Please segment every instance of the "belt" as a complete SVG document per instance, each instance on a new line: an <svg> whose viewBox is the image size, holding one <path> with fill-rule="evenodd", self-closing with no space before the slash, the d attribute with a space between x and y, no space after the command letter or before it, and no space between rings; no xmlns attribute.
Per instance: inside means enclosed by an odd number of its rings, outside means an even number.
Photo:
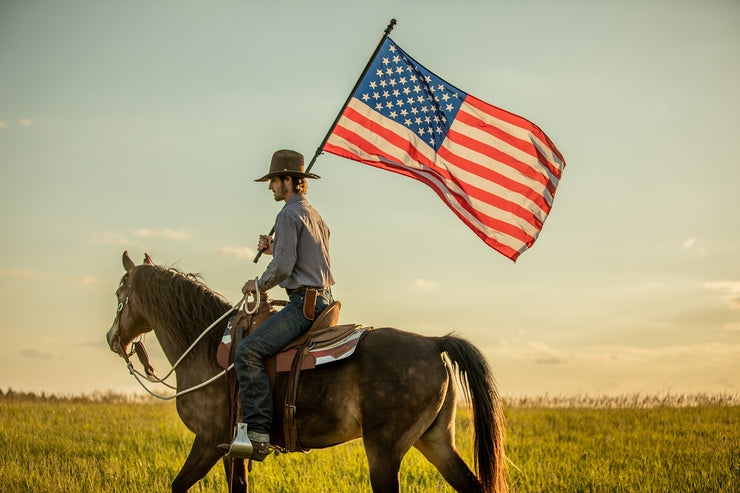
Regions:
<svg viewBox="0 0 740 493"><path fill-rule="evenodd" d="M330 287L324 288L315 287L307 286L300 286L300 287L293 289L286 288L286 291L288 295L289 295L303 291L310 288L312 289L316 289L318 293L321 293L325 291L330 291Z"/></svg>

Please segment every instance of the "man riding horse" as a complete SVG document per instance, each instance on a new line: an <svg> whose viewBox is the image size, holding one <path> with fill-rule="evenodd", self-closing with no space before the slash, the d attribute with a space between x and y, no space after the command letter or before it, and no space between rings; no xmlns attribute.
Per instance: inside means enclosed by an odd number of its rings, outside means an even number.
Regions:
<svg viewBox="0 0 740 493"><path fill-rule="evenodd" d="M317 175L304 172L304 155L290 150L279 150L273 154L268 174L254 181L259 182L268 181L275 200L286 202L275 221L274 236L260 235L258 250L274 257L259 279L248 280L242 289L244 294L259 291L264 292L278 285L286 290L290 301L284 307L242 340L236 350L234 363L239 383L243 420L238 426L238 432L229 449L229 456L262 461L270 452L269 446L273 404L269 381L264 366L264 359L279 352L282 348L308 330L316 316L333 302L331 288L335 281L330 271L329 242L330 231L319 214L306 200L307 185L306 178L319 179Z"/></svg>

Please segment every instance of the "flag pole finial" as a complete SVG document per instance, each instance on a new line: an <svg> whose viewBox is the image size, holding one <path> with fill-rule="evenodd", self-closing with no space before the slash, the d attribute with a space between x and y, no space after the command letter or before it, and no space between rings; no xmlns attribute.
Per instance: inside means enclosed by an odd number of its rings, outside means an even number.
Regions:
<svg viewBox="0 0 740 493"><path fill-rule="evenodd" d="M397 20L394 18L392 18L389 24L384 32L387 35L385 36L389 35L394 28L397 23Z"/></svg>

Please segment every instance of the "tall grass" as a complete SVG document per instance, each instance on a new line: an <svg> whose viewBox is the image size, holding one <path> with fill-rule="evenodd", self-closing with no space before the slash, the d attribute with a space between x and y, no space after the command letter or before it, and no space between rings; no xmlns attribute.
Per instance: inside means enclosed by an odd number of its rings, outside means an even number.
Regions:
<svg viewBox="0 0 740 493"><path fill-rule="evenodd" d="M614 396L602 395L584 395L566 396L558 395L506 397L505 402L506 407L523 408L587 408L610 409L646 409L671 407L740 406L740 394L717 393L674 394L666 393L661 395L655 394L631 394Z"/></svg>
<svg viewBox="0 0 740 493"><path fill-rule="evenodd" d="M569 398L507 399L509 474L511 489L517 492L632 492L740 492L740 407L733 396L705 398L688 396L628 398ZM110 394L71 397L39 396L0 392L0 492L169 492L169 486L187 456L193 437L180 422L173 404ZM257 464L249 477L251 492L370 492L367 464L361 442L357 441L330 449L267 458L263 464ZM405 457L400 473L403 492L452 492L439 474L415 449ZM466 409L461 409L457 422L457 445L467 464L472 464L471 434ZM223 468L218 465L191 491L200 492L226 492Z"/></svg>
<svg viewBox="0 0 740 493"><path fill-rule="evenodd" d="M740 492L740 407L662 407L649 409L515 408L509 410L509 438L508 451L510 459L519 468L510 474L515 491L674 492Z"/></svg>

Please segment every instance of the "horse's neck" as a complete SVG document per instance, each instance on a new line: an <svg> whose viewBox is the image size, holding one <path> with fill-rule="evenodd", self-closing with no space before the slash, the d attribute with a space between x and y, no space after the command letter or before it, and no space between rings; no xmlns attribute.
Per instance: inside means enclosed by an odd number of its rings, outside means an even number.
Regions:
<svg viewBox="0 0 740 493"><path fill-rule="evenodd" d="M172 329L168 328L158 328L153 329L161 348L170 364L170 365L174 365L184 353L187 349L176 338L172 336Z"/></svg>
<svg viewBox="0 0 740 493"><path fill-rule="evenodd" d="M209 372L215 364L214 362L209 362L207 358L210 353L201 346L193 349L188 357L184 358L175 369L175 373L177 377L178 387L185 385L191 385L193 380L203 380L203 375ZM154 329L155 334L166 357L171 365L176 364L189 348L189 345L185 346L176 338L172 335L174 329L168 328L163 329ZM199 345L204 345L206 341L200 341Z"/></svg>

